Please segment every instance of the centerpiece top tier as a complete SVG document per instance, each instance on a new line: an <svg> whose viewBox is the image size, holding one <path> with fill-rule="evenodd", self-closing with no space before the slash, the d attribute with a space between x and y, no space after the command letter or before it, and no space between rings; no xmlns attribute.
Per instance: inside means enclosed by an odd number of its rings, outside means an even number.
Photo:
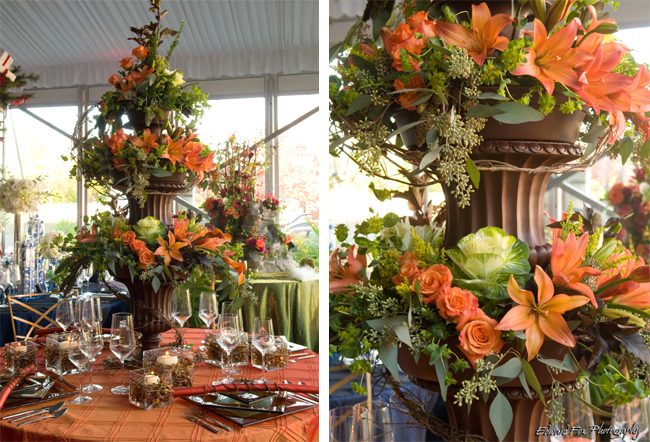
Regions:
<svg viewBox="0 0 650 442"><path fill-rule="evenodd" d="M75 163L70 176L85 179L85 185L107 196L115 198L123 193L128 199L131 225L147 216L154 216L171 226L169 206L174 195L189 193L189 189L196 185L207 186L207 180L216 170L213 151L201 142L193 128L207 106L207 94L203 94L197 85L185 82L182 72L170 69L169 60L176 46L183 27L182 21L178 30L163 27L161 23L167 12L160 9L160 0L150 0L150 11L154 16L154 20L140 28L130 27L135 36L128 39L137 43L131 54L119 62L121 69L107 80L114 87L103 95L93 129L85 133L84 127L93 108L79 119L75 132L75 142L70 156ZM161 49L165 40L171 40L166 55L162 55Z"/></svg>

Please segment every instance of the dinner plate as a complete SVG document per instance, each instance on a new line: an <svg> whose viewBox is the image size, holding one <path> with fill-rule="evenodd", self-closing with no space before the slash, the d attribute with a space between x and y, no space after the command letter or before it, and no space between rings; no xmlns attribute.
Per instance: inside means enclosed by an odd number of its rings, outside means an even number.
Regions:
<svg viewBox="0 0 650 442"><path fill-rule="evenodd" d="M75 386L69 383L61 377L55 377L55 375L48 375L38 372L25 377L25 381L20 385L18 390L15 390L7 399L2 409L3 410L11 409L45 402L77 394L77 390ZM30 379L40 382L49 377L51 384L40 397L32 395L24 395L14 396L14 393L25 386L34 385ZM1 380L5 378L0 378L0 385L4 385Z"/></svg>

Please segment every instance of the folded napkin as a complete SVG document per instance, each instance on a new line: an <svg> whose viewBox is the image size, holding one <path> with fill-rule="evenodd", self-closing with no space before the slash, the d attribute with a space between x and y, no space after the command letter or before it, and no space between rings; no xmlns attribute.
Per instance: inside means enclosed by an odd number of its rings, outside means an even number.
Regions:
<svg viewBox="0 0 650 442"><path fill-rule="evenodd" d="M266 384L231 384L209 385L193 387L181 387L173 389L173 397L184 397L196 395L201 395L209 393L218 392L249 391L285 391L297 393L319 394L319 386L298 385L288 384L279 385L272 383Z"/></svg>
<svg viewBox="0 0 650 442"><path fill-rule="evenodd" d="M9 382L2 390L0 393L0 410L1 410L6 400L15 387L20 383L22 379L30 373L35 370L36 366L32 364L19 370L12 378Z"/></svg>

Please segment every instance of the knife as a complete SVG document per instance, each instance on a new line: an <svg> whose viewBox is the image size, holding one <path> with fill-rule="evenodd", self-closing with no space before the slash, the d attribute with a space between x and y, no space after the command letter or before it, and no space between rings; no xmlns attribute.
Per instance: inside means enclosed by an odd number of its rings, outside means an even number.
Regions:
<svg viewBox="0 0 650 442"><path fill-rule="evenodd" d="M54 405L48 407L44 407L39 409L31 410L26 411L5 416L0 419L4 420L20 416L36 414L44 412L49 412L54 412L61 408L65 403L65 400ZM53 409L52 411L49 409Z"/></svg>
<svg viewBox="0 0 650 442"><path fill-rule="evenodd" d="M310 358L316 357L318 355L313 354L312 355L304 356L291 359L289 359L289 362L297 362L298 360Z"/></svg>
<svg viewBox="0 0 650 442"><path fill-rule="evenodd" d="M50 414L46 416L39 417L39 418L24 422L18 424L17 426L21 426L24 425L38 421L50 418L57 418L63 416L68 410L69 409L65 408L61 410L60 410L53 414Z"/></svg>
<svg viewBox="0 0 650 442"><path fill-rule="evenodd" d="M65 401L61 401L61 402L41 410L37 410L29 414L23 415L11 420L10 423L40 414L45 413L50 413L50 414L54 413L60 409L65 405Z"/></svg>

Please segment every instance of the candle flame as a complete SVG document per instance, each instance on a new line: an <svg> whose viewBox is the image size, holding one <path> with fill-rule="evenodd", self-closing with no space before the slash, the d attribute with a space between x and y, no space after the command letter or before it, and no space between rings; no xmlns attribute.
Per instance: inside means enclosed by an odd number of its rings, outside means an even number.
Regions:
<svg viewBox="0 0 650 442"><path fill-rule="evenodd" d="M169 355L169 351L167 351L166 350L165 355Z"/></svg>

